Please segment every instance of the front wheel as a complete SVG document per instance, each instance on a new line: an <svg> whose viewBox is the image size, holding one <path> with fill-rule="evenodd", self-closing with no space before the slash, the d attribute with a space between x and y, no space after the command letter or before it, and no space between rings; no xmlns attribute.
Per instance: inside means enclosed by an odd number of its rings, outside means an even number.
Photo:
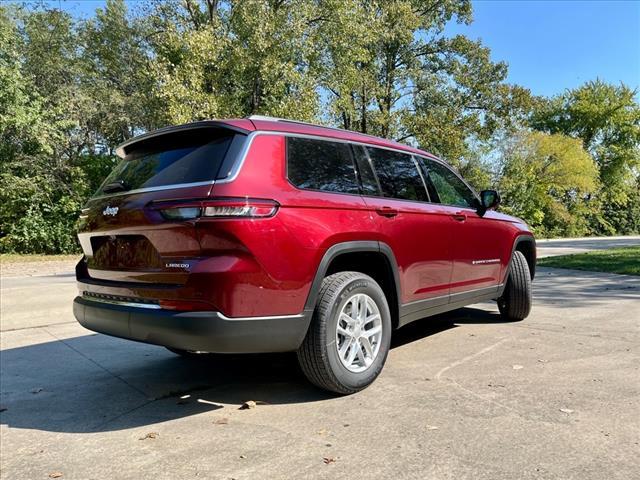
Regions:
<svg viewBox="0 0 640 480"><path fill-rule="evenodd" d="M304 341L297 354L300 365L307 378L318 387L340 394L350 394L365 388L375 380L383 368L389 350L391 335L391 320L389 308L384 293L378 284L370 277L359 272L340 272L324 278L318 298L312 321Z"/></svg>
<svg viewBox="0 0 640 480"><path fill-rule="evenodd" d="M528 316L530 312L532 303L532 284L529 267L525 257L520 251L515 251L513 254L506 286L503 295L497 299L498 308L502 316L509 321L518 321L522 320Z"/></svg>

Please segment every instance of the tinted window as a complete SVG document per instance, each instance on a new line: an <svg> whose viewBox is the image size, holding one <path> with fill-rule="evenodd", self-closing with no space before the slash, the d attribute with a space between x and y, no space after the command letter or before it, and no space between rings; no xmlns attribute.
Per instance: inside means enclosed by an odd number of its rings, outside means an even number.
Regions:
<svg viewBox="0 0 640 480"><path fill-rule="evenodd" d="M379 188L368 157L363 147L358 145L352 146L357 168L360 178L363 194L375 196L380 195Z"/></svg>
<svg viewBox="0 0 640 480"><path fill-rule="evenodd" d="M124 190L209 181L215 178L234 134L225 131L207 130L200 129L195 131L179 132L149 139L133 145L127 149L125 158L119 162L103 183L97 193L102 195L104 186L120 182Z"/></svg>
<svg viewBox="0 0 640 480"><path fill-rule="evenodd" d="M474 207L475 203L475 197L473 193L459 177L447 167L437 162L427 159L422 159L424 165L428 173L428 181L430 181L437 192L441 204L452 205L466 207Z"/></svg>
<svg viewBox="0 0 640 480"><path fill-rule="evenodd" d="M389 197L409 200L428 201L428 199L422 179L411 156L403 153L380 149L371 147L367 147L367 149L384 195Z"/></svg>
<svg viewBox="0 0 640 480"><path fill-rule="evenodd" d="M288 137L287 142L287 153L288 179L298 188L319 190L333 192L358 194L359 192L355 168L352 159L349 145L336 142L292 137Z"/></svg>

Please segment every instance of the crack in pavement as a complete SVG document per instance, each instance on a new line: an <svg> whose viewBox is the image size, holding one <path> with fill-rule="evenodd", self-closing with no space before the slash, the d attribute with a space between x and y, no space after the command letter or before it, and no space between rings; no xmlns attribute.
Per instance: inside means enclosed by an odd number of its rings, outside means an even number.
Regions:
<svg viewBox="0 0 640 480"><path fill-rule="evenodd" d="M49 327L61 325L74 324L78 322L74 320L73 321L69 321L56 323L49 323L51 324L33 326L14 328L4 329L0 330L0 332L4 333L5 332L12 332L25 330L36 329L44 328Z"/></svg>
<svg viewBox="0 0 640 480"><path fill-rule="evenodd" d="M461 385L456 380L449 378L446 383L442 378L442 374L467 362L487 353L504 343L512 339L513 338L503 338L497 342L474 353L452 363L438 371L434 377L438 382L453 386L481 400L495 405L508 410L516 414L520 417L525 418L525 416L518 410L504 404L488 398L469 389Z"/></svg>

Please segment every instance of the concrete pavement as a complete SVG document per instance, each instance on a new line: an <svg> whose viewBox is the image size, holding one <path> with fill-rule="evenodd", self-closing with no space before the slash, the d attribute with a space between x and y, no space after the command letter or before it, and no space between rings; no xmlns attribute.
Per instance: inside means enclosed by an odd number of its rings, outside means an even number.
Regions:
<svg viewBox="0 0 640 480"><path fill-rule="evenodd" d="M618 237L592 237L565 239L537 239L538 258L579 253L583 253L591 251L630 246L636 246L640 245L640 236L622 236Z"/></svg>
<svg viewBox="0 0 640 480"><path fill-rule="evenodd" d="M93 334L76 324L70 312L75 289L72 277L3 279L0 360L0 442L0 478L5 479L46 479L53 473L63 473L63 479L173 479L180 478L243 479L317 478L464 479L636 479L640 466L640 277L540 268L534 284L534 308L530 318L518 323L501 322L494 304L487 303L411 324L397 332L383 375L369 389L349 397L333 397L310 386L299 371L293 355L213 356L195 360L182 359L161 348ZM261 402L255 409L238 410L247 399Z"/></svg>

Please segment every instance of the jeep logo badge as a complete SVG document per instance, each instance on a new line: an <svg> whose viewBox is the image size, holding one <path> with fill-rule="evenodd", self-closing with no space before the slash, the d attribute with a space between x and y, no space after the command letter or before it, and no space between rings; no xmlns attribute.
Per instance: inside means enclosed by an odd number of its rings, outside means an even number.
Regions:
<svg viewBox="0 0 640 480"><path fill-rule="evenodd" d="M119 207L113 207L107 206L102 212L104 216L114 216L118 213L119 209Z"/></svg>

